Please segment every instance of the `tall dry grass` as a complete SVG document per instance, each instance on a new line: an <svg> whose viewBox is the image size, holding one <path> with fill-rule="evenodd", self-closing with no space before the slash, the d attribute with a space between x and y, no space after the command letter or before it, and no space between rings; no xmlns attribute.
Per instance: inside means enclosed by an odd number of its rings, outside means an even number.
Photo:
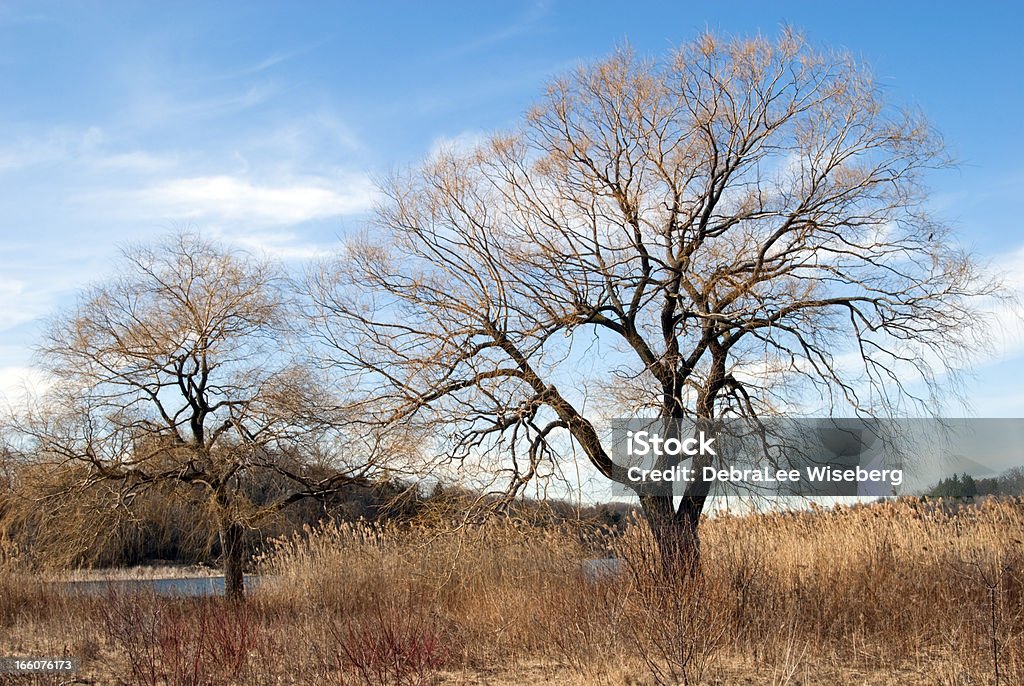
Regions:
<svg viewBox="0 0 1024 686"><path fill-rule="evenodd" d="M715 518L703 524L704 556L700 574L665 577L643 522L632 522L623 535L585 524L533 525L498 520L441 534L436 526L412 524L327 524L272 543L256 561L266 577L244 610L215 600L108 598L86 603L52 603L48 623L17 602L4 601L4 582L0 580L0 643L28 630L59 633L68 623L95 627L97 647L91 669L126 683L267 684L278 683L388 685L542 683L553 675L568 684L750 684L903 683L958 685L1024 683L1024 503L1016 499L959 508L901 502L826 511ZM593 580L582 573L580 562L609 550L624 562L622 574Z"/></svg>
<svg viewBox="0 0 1024 686"><path fill-rule="evenodd" d="M969 507L905 501L807 512L717 517L704 523L702 573L696 578L664 579L658 572L653 544L642 521L633 522L622 537L586 525L539 529L495 522L441 537L428 528L362 525L329 526L276 543L264 559L264 569L276 578L263 597L268 602L353 617L384 601L411 613L429 613L445 626L450 642L470 664L483 665L496 660L537 659L555 662L590 676L620 667L661 683L694 683L737 664L766 666L779 684L794 679L800 670L859 669L882 673L919 674L924 683L994 683L1024 683L1024 504L1019 500L989 501ZM594 583L582 577L579 562L609 548L626 563L624 576Z"/></svg>
<svg viewBox="0 0 1024 686"><path fill-rule="evenodd" d="M550 621L560 619L552 606L591 600L591 590L580 583L580 565L608 536L606 531L568 526L545 528L496 521L444 534L431 526L387 524L330 524L275 542L259 561L263 573L271 578L261 590L261 602L292 609L309 608L326 615L350 618L372 613L381 605L397 608L403 613L428 613L449 628L452 650L482 664L519 655L544 655L550 644Z"/></svg>

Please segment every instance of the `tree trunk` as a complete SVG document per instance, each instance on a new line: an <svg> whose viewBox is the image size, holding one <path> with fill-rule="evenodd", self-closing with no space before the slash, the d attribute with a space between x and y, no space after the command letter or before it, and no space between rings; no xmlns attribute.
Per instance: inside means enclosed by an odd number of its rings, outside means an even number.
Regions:
<svg viewBox="0 0 1024 686"><path fill-rule="evenodd" d="M222 522L220 529L220 538L222 553L225 587L225 596L228 600L239 601L244 600L244 578L243 574L244 550L243 543L244 529L239 522Z"/></svg>
<svg viewBox="0 0 1024 686"><path fill-rule="evenodd" d="M691 465L696 477L688 483L678 505L674 505L674 496L665 494L641 497L641 504L657 545L663 571L670 579L682 575L694 577L699 573L701 552L698 528L705 503L710 494L711 482L704 479L704 468L712 465L712 455L701 454L694 457ZM727 382L726 365L728 350L713 339L709 345L712 355L712 364L707 380L698 397L696 407L697 419L692 431L713 434L716 398ZM685 421L686 414L682 400L683 376L676 374L667 379L663 386L662 416L666 423L666 438L680 438L681 422ZM664 455L658 461L657 468L662 469L672 466Z"/></svg>
<svg viewBox="0 0 1024 686"><path fill-rule="evenodd" d="M712 465L712 456L702 454L694 457L691 465L696 477L688 483L677 507L674 494L645 495L640 498L641 505L655 541L662 570L669 579L680 575L694 576L699 572L701 551L698 527L703 509L710 492L711 482L704 479L704 468ZM680 439L681 421L682 409L671 404L679 401L667 392L665 411L666 423L664 430L666 438ZM697 420L693 432L707 431L713 434L710 420ZM674 466L678 462L661 455L656 464L657 469L664 469ZM713 408L707 398L702 396L701 408L709 417Z"/></svg>
<svg viewBox="0 0 1024 686"><path fill-rule="evenodd" d="M701 553L698 526L703 503L684 496L678 508L673 508L673 498L669 496L649 496L641 499L642 506L656 544L662 571L670 578L696 575L699 570Z"/></svg>

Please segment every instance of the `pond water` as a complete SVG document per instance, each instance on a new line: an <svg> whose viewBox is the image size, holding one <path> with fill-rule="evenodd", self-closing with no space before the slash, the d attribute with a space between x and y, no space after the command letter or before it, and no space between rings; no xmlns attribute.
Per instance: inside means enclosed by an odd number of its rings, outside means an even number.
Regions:
<svg viewBox="0 0 1024 686"><path fill-rule="evenodd" d="M64 582L62 586L73 594L90 595L151 593L160 596L197 597L224 595L224 578L220 576L172 578L159 579L103 580ZM248 593L260 583L260 577L255 575L245 575L245 588Z"/></svg>
<svg viewBox="0 0 1024 686"><path fill-rule="evenodd" d="M581 571L584 579L589 582L593 582L613 580L621 576L625 573L625 567L622 560L614 558L605 558L601 559L596 559L584 560L581 564Z"/></svg>
<svg viewBox="0 0 1024 686"><path fill-rule="evenodd" d="M111 593L119 595L126 594L150 593L159 596L196 597L222 596L224 592L224 576L206 576L200 577L165 578L159 579L129 579L74 581L63 582L58 585L73 594L102 596ZM626 571L623 563L620 559L607 558L581 561L580 570L584 578L590 582L612 580L622 575ZM258 575L245 575L245 593L250 593L266 578Z"/></svg>

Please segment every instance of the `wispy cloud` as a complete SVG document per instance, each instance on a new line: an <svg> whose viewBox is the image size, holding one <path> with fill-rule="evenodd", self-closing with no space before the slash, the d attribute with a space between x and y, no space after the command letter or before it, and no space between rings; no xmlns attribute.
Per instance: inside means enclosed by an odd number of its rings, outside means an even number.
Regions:
<svg viewBox="0 0 1024 686"><path fill-rule="evenodd" d="M535 28L548 11L548 2L544 0L536 0L529 5L526 11L509 24L479 35L475 38L460 45L455 46L445 53L447 57L461 56L473 52L519 37Z"/></svg>
<svg viewBox="0 0 1024 686"><path fill-rule="evenodd" d="M294 116L270 128L260 131L244 143L245 150L259 152L270 159L300 161L305 165L317 167L323 165L325 159L336 162L364 150L363 142L354 130L338 115L328 110L319 109L303 114Z"/></svg>
<svg viewBox="0 0 1024 686"><path fill-rule="evenodd" d="M93 151L102 139L102 130L95 126L76 128L64 126L56 126L43 131L33 131L9 132L4 143L0 144L0 171L15 171L39 165L72 160L83 157Z"/></svg>
<svg viewBox="0 0 1024 686"><path fill-rule="evenodd" d="M5 331L33 320L45 314L51 303L44 293L30 289L29 285L26 281L6 278L0 278L0 331Z"/></svg>
<svg viewBox="0 0 1024 686"><path fill-rule="evenodd" d="M256 63L234 72L227 74L224 78L229 78L263 72L311 52L325 44L328 39L320 39L299 47L275 51Z"/></svg>
<svg viewBox="0 0 1024 686"><path fill-rule="evenodd" d="M57 23L58 19L54 16L38 11L24 12L20 12L8 4L6 5L0 5L0 26L20 26L30 24Z"/></svg>
<svg viewBox="0 0 1024 686"><path fill-rule="evenodd" d="M376 188L367 176L351 174L336 178L308 177L286 182L260 183L236 176L223 175L182 178L159 183L135 191L117 192L113 195L127 211L161 219L181 220L245 222L256 227L291 225L318 219L363 213L372 208L376 198Z"/></svg>
<svg viewBox="0 0 1024 686"><path fill-rule="evenodd" d="M238 114L258 107L267 103L280 93L281 87L269 79L258 82L242 85L233 89L205 95L189 96L168 91L161 87L154 86L146 90L140 90L125 113L135 127L157 129L185 121L197 123Z"/></svg>
<svg viewBox="0 0 1024 686"><path fill-rule="evenodd" d="M0 144L0 172L19 172L45 165L59 164L63 167L73 166L94 171L109 172L119 171L153 173L172 169L179 161L178 157L144 150L117 147L119 141L112 141L103 127L93 125L82 127L55 126L43 130L23 131L13 136L5 143Z"/></svg>
<svg viewBox="0 0 1024 686"><path fill-rule="evenodd" d="M136 150L122 153L114 153L97 157L94 161L96 167L107 170L131 172L149 174L162 172L173 169L179 162L179 158L174 155L161 155L146 151Z"/></svg>
<svg viewBox="0 0 1024 686"><path fill-rule="evenodd" d="M279 231L248 231L216 230L212 232L217 238L240 247L250 252L266 258L287 261L301 261L327 257L338 247L336 241L325 243L317 243L306 238L297 232L285 230Z"/></svg>

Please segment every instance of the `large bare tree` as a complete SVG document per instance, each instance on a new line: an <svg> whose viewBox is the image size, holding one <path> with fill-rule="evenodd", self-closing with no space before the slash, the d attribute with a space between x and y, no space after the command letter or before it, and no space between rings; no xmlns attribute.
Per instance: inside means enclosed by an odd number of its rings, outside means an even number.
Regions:
<svg viewBox="0 0 1024 686"><path fill-rule="evenodd" d="M117 486L111 491L127 509L141 491L179 483L206 492L219 528L227 596L243 596L244 531L279 509L302 498L322 496L346 483L361 482L372 473L380 445L370 440L346 442L338 407L296 345L302 328L296 301L278 267L189 234L177 234L157 244L126 249L119 274L82 292L76 305L52 319L39 353L51 383L47 393L21 410L17 422L23 451L32 461L55 465L80 476L76 487L84 491L101 481ZM256 505L245 493L245 480L259 473L275 478L278 497Z"/></svg>
<svg viewBox="0 0 1024 686"><path fill-rule="evenodd" d="M379 232L355 241L313 276L314 311L336 367L358 378L369 402L379 403L381 421L418 421L438 427L438 449L454 460L500 469L512 493L543 475L557 474L568 447L582 452L597 471L611 479L615 471L602 421L634 412L653 417L705 420L801 411L876 416L933 408L940 376L956 372L981 342L982 298L999 290L928 214L922 173L947 164L941 141L921 115L893 108L867 69L845 53L816 50L791 31L775 40L701 37L657 61L641 60L627 49L551 83L519 131L493 136L468 154L450 150L391 180L377 218ZM696 479L681 496L643 495L641 504L665 558L691 560L698 550L697 526L710 486Z"/></svg>

